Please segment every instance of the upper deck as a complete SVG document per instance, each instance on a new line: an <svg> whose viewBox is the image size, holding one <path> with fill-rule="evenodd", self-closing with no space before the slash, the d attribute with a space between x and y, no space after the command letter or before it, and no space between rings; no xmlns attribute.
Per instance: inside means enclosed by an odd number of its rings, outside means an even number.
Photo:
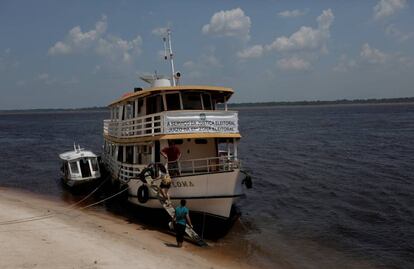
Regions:
<svg viewBox="0 0 414 269"><path fill-rule="evenodd" d="M238 113L234 111L227 111L227 102L233 93L233 89L224 87L193 85L184 85L180 86L156 87L144 89L139 89L134 92L128 93L118 100L109 105L111 114L111 118L104 121L104 135L111 140L120 140L148 137L157 137L157 139L167 139L176 138L181 135L195 135L199 137L232 137L236 138L240 137L238 127ZM224 102L224 110L218 110L217 105Z"/></svg>
<svg viewBox="0 0 414 269"><path fill-rule="evenodd" d="M162 92L165 94L167 93L189 91L202 91L210 93L212 97L212 99L218 102L223 103L229 100L229 99L234 92L231 88L215 86L199 85L181 85L177 86L155 87L148 88L142 89L144 88L136 88L135 92L128 93L119 99L109 105L110 107L129 102L140 97L148 96L149 95L153 95Z"/></svg>

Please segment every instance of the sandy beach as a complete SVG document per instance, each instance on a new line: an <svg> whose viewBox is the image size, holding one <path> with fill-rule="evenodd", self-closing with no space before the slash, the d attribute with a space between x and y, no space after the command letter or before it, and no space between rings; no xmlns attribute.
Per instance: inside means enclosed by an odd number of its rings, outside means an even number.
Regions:
<svg viewBox="0 0 414 269"><path fill-rule="evenodd" d="M201 248L186 242L181 249L175 247L175 237L166 233L145 229L138 224L100 212L92 210L68 209L68 204L60 201L54 201L22 191L0 188L0 268L253 268L235 257L227 256L214 249L214 245L207 248ZM44 216L44 218L34 220L29 218Z"/></svg>

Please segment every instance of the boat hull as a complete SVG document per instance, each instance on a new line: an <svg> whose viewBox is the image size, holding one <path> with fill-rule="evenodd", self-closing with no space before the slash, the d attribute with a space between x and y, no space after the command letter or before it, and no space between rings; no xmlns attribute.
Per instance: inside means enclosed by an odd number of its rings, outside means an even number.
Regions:
<svg viewBox="0 0 414 269"><path fill-rule="evenodd" d="M78 179L74 179L62 177L63 183L70 187L75 187L90 184L95 182L99 180L100 180L100 176L98 177L91 177Z"/></svg>
<svg viewBox="0 0 414 269"><path fill-rule="evenodd" d="M178 205L181 199L186 199L188 208L192 211L204 213L219 217L226 218L230 217L231 206L236 202L238 198L244 196L242 182L244 175L237 169L234 170L225 172L177 177L172 178L172 184L169 193L171 200L174 205ZM138 198L138 188L144 184L141 180L133 179L128 182L128 200L132 203L141 206L152 208L162 208L155 191L149 188L148 200L144 202L140 202Z"/></svg>

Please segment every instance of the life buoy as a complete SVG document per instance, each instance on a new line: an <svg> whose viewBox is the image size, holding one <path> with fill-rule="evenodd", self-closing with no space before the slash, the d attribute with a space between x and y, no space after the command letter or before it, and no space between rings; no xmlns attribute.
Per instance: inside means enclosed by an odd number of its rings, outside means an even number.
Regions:
<svg viewBox="0 0 414 269"><path fill-rule="evenodd" d="M149 190L147 186L146 185L142 185L138 188L137 193L138 201L141 203L146 203L148 201L149 197Z"/></svg>

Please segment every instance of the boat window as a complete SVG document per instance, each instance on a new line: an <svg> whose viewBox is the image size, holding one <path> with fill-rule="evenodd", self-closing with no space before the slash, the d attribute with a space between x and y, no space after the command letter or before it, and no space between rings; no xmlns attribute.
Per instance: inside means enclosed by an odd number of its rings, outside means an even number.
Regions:
<svg viewBox="0 0 414 269"><path fill-rule="evenodd" d="M118 151L118 156L117 160L120 162L123 162L123 146L119 146Z"/></svg>
<svg viewBox="0 0 414 269"><path fill-rule="evenodd" d="M202 94L204 109L207 110L211 110L213 109L212 106L210 95L211 94L205 93Z"/></svg>
<svg viewBox="0 0 414 269"><path fill-rule="evenodd" d="M136 157L134 165L135 164L145 164L150 162L150 146L144 145L138 145L137 144L135 153Z"/></svg>
<svg viewBox="0 0 414 269"><path fill-rule="evenodd" d="M125 113L126 109L125 111L125 106L121 106L121 120L125 120Z"/></svg>
<svg viewBox="0 0 414 269"><path fill-rule="evenodd" d="M201 96L200 93L194 92L184 92L183 94L182 92L183 108L183 109L194 110L202 110Z"/></svg>
<svg viewBox="0 0 414 269"><path fill-rule="evenodd" d="M76 174L79 173L77 162L76 161L74 162L70 162L70 169L72 174Z"/></svg>
<svg viewBox="0 0 414 269"><path fill-rule="evenodd" d="M126 104L124 110L125 108L125 119L129 119L133 118L133 108L132 104Z"/></svg>
<svg viewBox="0 0 414 269"><path fill-rule="evenodd" d="M141 99L138 99L138 115L141 115L141 113L144 101L143 98L139 98Z"/></svg>
<svg viewBox="0 0 414 269"><path fill-rule="evenodd" d="M124 162L131 164L133 163L133 146L127 146L125 147L126 153L126 161Z"/></svg>
<svg viewBox="0 0 414 269"><path fill-rule="evenodd" d="M98 171L99 170L98 165L97 159L95 158L93 158L89 161L91 161L92 170L94 171Z"/></svg>
<svg viewBox="0 0 414 269"><path fill-rule="evenodd" d="M146 146L148 145L143 145L141 148L141 152L144 153L149 154L150 152L150 147Z"/></svg>
<svg viewBox="0 0 414 269"><path fill-rule="evenodd" d="M120 119L122 118L121 111L122 113L121 106L116 106L115 111L115 117L116 119Z"/></svg>
<svg viewBox="0 0 414 269"><path fill-rule="evenodd" d="M195 139L195 144L207 144L208 143L207 139Z"/></svg>
<svg viewBox="0 0 414 269"><path fill-rule="evenodd" d="M167 110L179 110L181 109L180 102L180 97L179 93L175 93L171 94L166 94Z"/></svg>
<svg viewBox="0 0 414 269"><path fill-rule="evenodd" d="M175 145L182 145L183 143L183 139L175 139L173 140Z"/></svg>
<svg viewBox="0 0 414 269"><path fill-rule="evenodd" d="M227 138L219 138L218 140L217 138L217 143L231 143L231 140Z"/></svg>
<svg viewBox="0 0 414 269"><path fill-rule="evenodd" d="M115 151L116 147L115 144L112 144L111 147L111 156L115 157L113 156L115 156Z"/></svg>
<svg viewBox="0 0 414 269"><path fill-rule="evenodd" d="M147 115L157 113L164 111L164 107L162 97L161 95L153 95L155 96L148 97L147 100Z"/></svg>

